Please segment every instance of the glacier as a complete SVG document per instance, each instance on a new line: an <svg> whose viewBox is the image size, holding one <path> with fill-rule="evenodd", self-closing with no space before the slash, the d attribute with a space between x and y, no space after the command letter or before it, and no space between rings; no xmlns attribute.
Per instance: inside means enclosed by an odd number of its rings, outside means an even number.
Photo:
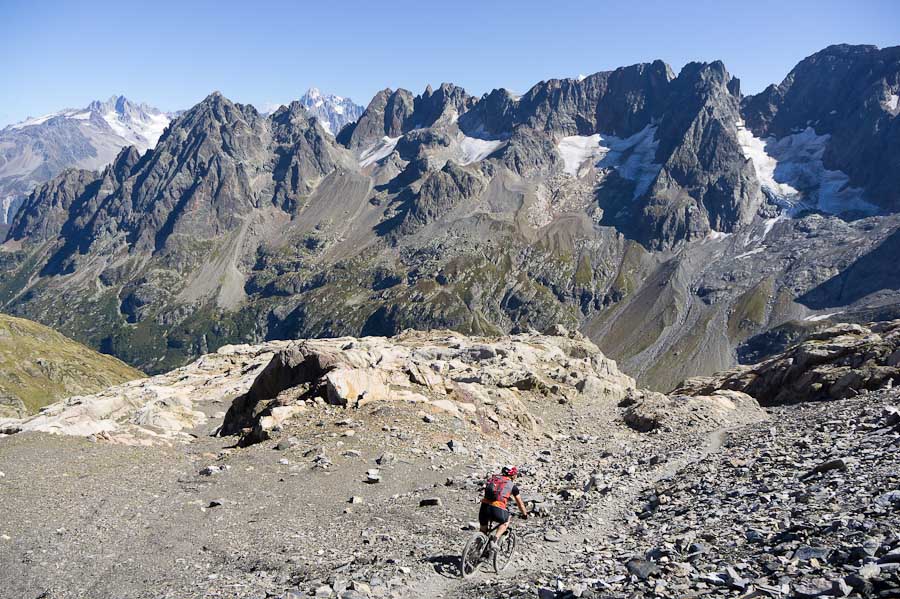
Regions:
<svg viewBox="0 0 900 599"><path fill-rule="evenodd" d="M557 145L557 149L564 161L564 171L571 176L577 176L585 162L591 160L597 169L613 169L621 176L636 183L634 194L635 199L644 194L660 171L661 165L654 162L659 142L656 138L657 125L651 124L631 136L624 138L611 135L595 134L588 136L568 136L561 138Z"/></svg>
<svg viewBox="0 0 900 599"><path fill-rule="evenodd" d="M873 214L879 212L878 207L864 199L863 189L851 186L847 175L841 171L827 169L822 160L831 135L818 135L812 127L780 138L770 137L763 139L755 136L742 122L737 122L738 140L745 157L751 160L763 190L792 215L806 209L815 209L828 213L838 215L850 212Z"/></svg>

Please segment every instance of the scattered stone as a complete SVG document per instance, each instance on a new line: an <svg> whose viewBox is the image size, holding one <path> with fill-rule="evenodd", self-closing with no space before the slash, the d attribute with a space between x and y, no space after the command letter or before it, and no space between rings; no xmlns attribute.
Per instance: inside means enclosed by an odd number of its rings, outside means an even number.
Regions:
<svg viewBox="0 0 900 599"><path fill-rule="evenodd" d="M833 587L832 583L824 579L818 579L794 585L794 596L801 599L813 599L831 594Z"/></svg>
<svg viewBox="0 0 900 599"><path fill-rule="evenodd" d="M380 466L387 466L392 464L396 461L396 457L393 453L385 452L374 461Z"/></svg>
<svg viewBox="0 0 900 599"><path fill-rule="evenodd" d="M895 506L900 507L900 490L892 490L880 495L875 501L876 504L885 507L890 507Z"/></svg>
<svg viewBox="0 0 900 599"><path fill-rule="evenodd" d="M288 437L288 438L280 440L276 446L276 449L280 451L284 451L289 449L297 445L298 441L296 437Z"/></svg>
<svg viewBox="0 0 900 599"><path fill-rule="evenodd" d="M626 567L629 572L641 580L646 580L650 577L659 573L659 566L653 562L643 558L633 558L626 562Z"/></svg>
<svg viewBox="0 0 900 599"><path fill-rule="evenodd" d="M466 455L464 454L469 454L467 450L455 440L451 440L447 442L447 446L451 452Z"/></svg>
<svg viewBox="0 0 900 599"><path fill-rule="evenodd" d="M881 569L879 565L872 563L868 563L860 567L858 573L862 578L867 579L875 578L881 575Z"/></svg>
<svg viewBox="0 0 900 599"><path fill-rule="evenodd" d="M812 559L827 560L831 552L830 549L822 547L811 547L802 545L793 553L793 559L804 561L808 561Z"/></svg>
<svg viewBox="0 0 900 599"><path fill-rule="evenodd" d="M212 476L226 471L230 469L230 465L209 465L200 470L199 474L203 476Z"/></svg>
<svg viewBox="0 0 900 599"><path fill-rule="evenodd" d="M816 474L822 474L834 470L847 470L847 465L844 459L834 459L821 463L803 475L800 479L806 479Z"/></svg>

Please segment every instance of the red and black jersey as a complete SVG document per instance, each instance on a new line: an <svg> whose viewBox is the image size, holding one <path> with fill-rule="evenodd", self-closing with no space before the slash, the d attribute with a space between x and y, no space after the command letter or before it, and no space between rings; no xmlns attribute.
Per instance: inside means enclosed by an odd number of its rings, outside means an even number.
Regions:
<svg viewBox="0 0 900 599"><path fill-rule="evenodd" d="M509 477L498 474L488 478L485 484L485 494L481 502L506 510L509 498L514 497L519 495L519 489Z"/></svg>

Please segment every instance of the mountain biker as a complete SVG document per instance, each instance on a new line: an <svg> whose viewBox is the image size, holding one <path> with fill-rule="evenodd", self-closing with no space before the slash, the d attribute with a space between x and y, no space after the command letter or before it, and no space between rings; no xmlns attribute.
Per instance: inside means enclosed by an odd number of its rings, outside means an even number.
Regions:
<svg viewBox="0 0 900 599"><path fill-rule="evenodd" d="M518 469L513 465L512 467L503 467L500 474L495 474L488 478L485 484L484 493L479 513L480 528L482 533L488 534L492 522L500 523L491 541L493 545L501 538L509 526L510 515L507 506L509 498L513 498L523 518L527 519L528 513L520 495L519 487L514 482L518 475Z"/></svg>

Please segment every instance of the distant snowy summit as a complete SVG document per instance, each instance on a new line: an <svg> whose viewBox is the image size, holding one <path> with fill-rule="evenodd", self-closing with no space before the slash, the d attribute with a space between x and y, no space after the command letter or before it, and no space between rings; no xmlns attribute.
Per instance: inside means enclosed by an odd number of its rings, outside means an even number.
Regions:
<svg viewBox="0 0 900 599"><path fill-rule="evenodd" d="M135 103L123 96L112 96L106 101L96 100L81 109L65 109L10 125L0 131L0 225L9 223L26 195L36 186L50 179L67 168L100 169L112 161L123 147L135 146L141 153L154 146L174 116L143 103Z"/></svg>
<svg viewBox="0 0 900 599"><path fill-rule="evenodd" d="M334 136L346 125L359 119L364 111L364 107L356 104L348 98L331 94L324 94L318 89L312 86L299 100L311 115L317 117L324 128Z"/></svg>
<svg viewBox="0 0 900 599"><path fill-rule="evenodd" d="M172 116L144 103L135 103L122 96L113 95L107 101L95 100L83 109L66 109L35 118L29 118L24 121L9 126L2 130L3 135L13 131L27 130L41 126L57 126L66 121L80 121L86 124L91 124L102 130L106 124L110 133L120 137L143 151L154 146L170 121Z"/></svg>
<svg viewBox="0 0 900 599"><path fill-rule="evenodd" d="M365 107L356 104L349 98L332 94L324 94L317 88L311 87L300 97L299 102L312 117L316 117L325 130L333 136L337 135L343 127L358 120L365 111ZM286 105L282 103L266 103L257 108L264 114L272 114L279 108Z"/></svg>

